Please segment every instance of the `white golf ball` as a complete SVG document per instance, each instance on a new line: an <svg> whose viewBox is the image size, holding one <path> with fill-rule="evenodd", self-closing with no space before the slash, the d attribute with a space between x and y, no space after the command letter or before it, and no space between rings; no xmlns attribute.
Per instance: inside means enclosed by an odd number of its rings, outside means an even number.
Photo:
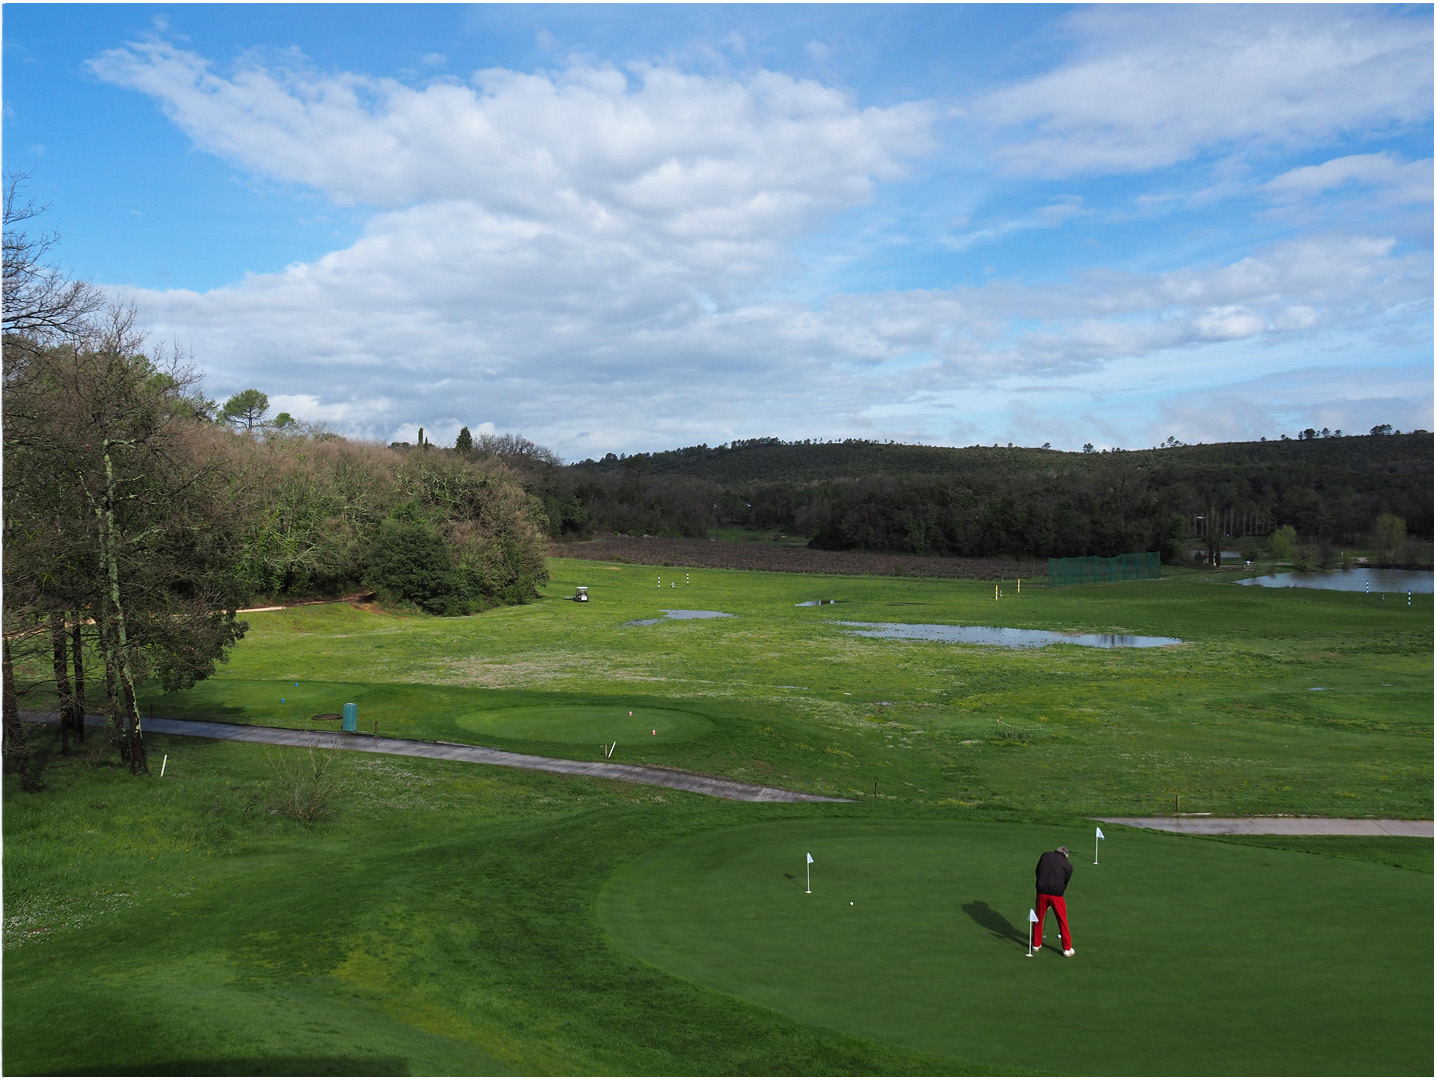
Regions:
<svg viewBox="0 0 1437 1080"><path fill-rule="evenodd" d="M854 906L854 902L852 901L850 901L850 906Z"/></svg>

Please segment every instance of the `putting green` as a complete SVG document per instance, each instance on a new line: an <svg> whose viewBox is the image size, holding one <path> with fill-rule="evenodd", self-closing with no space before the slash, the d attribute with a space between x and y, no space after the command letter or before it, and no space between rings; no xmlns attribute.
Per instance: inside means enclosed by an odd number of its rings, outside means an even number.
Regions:
<svg viewBox="0 0 1437 1080"><path fill-rule="evenodd" d="M678 709L615 705L542 705L469 712L457 718L456 723L462 729L478 734L546 742L591 744L618 742L625 745L688 741L713 730L713 722L699 714Z"/></svg>
<svg viewBox="0 0 1437 1080"><path fill-rule="evenodd" d="M996 1073L1027 1070L1053 1074L1427 1074L1433 1058L1432 877L1381 865L1110 827L1095 866L1093 827L851 820L775 822L703 833L658 848L618 870L599 896L597 918L621 948L662 969L806 1021L990 1066ZM1072 849L1075 873L1067 894L1076 955L1068 960L1050 946L1028 959L1025 938L1036 856L1061 843ZM805 855L812 852L812 892L805 893ZM1057 938L1052 915L1047 941Z"/></svg>

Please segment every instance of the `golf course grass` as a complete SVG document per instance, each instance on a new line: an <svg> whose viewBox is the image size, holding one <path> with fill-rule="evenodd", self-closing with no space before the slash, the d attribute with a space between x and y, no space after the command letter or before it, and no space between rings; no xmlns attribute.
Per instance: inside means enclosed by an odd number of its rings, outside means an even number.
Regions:
<svg viewBox="0 0 1437 1080"><path fill-rule="evenodd" d="M551 705L488 710L461 715L455 721L461 729L480 735L507 737L531 741L590 745L637 741L649 744L688 740L710 732L714 724L697 712L668 708L640 707L627 709L614 705Z"/></svg>
<svg viewBox="0 0 1437 1080"><path fill-rule="evenodd" d="M1222 575L1171 571L1163 580L1049 590L969 581L788 575L557 561L542 599L455 620L335 605L246 614L250 630L215 676L182 693L142 688L144 714L335 731L312 716L358 704L360 731L566 757L661 765L850 799L844 804L748 804L615 781L353 752L319 755L338 782L309 826L283 812L315 761L309 750L150 734L151 776L133 778L98 734L64 757L53 730L35 732L47 789L32 795L4 777L3 1069L10 1074L958 1074L1427 1073L1432 1061L1432 841L1384 837L1182 837L1107 826L1099 866L1091 865L1095 817L1190 812L1432 818L1432 596L1401 605L1357 594L1239 588ZM1184 644L1155 649L1006 648L853 637L829 607L794 607L819 595L843 600L842 619L1166 636ZM1022 940L1037 854L1060 843L1074 851L1069 894L1077 956L1026 955ZM734 617L631 625L667 608L722 611ZM577 583L590 586L590 604L564 602Z"/></svg>
<svg viewBox="0 0 1437 1080"><path fill-rule="evenodd" d="M673 842L621 868L601 894L598 917L621 947L659 968L800 1019L941 1055L1049 1074L1155 1074L1181 1069L1196 1074L1346 1074L1423 1072L1431 1062L1430 997L1411 992L1431 976L1431 879L1408 871L1110 827L1096 866L1093 829L984 823L826 820L774 823L715 831ZM1045 948L1029 958L1025 938L1036 855L1064 840L1074 851L1075 874L1068 893L1076 956L1060 955L1055 917L1049 916ZM806 893L806 855L812 854L812 892Z"/></svg>

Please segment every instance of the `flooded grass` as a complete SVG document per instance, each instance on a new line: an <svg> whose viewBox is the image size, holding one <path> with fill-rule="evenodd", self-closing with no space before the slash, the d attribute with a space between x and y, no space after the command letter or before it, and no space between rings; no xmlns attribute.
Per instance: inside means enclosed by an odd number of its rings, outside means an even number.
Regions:
<svg viewBox="0 0 1437 1080"><path fill-rule="evenodd" d="M1237 584L1274 588L1296 588L1372 594L1389 594L1402 595L1408 593L1432 594L1434 590L1434 576L1432 571L1415 571L1388 569L1350 568L1346 570L1320 571L1296 571L1277 573L1239 580Z"/></svg>
<svg viewBox="0 0 1437 1080"><path fill-rule="evenodd" d="M984 645L1012 648L1039 648L1051 645L1065 644L1104 649L1129 648L1152 648L1183 644L1178 638L1121 634L1071 634L1003 627L975 626L959 626L939 624L872 623L840 621L836 625L857 628L849 631L857 636Z"/></svg>

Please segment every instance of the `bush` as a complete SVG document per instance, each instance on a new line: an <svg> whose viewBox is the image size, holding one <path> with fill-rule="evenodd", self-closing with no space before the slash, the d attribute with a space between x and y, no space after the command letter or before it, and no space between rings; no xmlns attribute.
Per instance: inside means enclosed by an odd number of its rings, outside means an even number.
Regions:
<svg viewBox="0 0 1437 1080"><path fill-rule="evenodd" d="M463 586L463 580L446 543L433 529L423 523L388 521L380 525L370 550L364 583L377 591L415 604L425 611L437 615L466 614L470 609Z"/></svg>
<svg viewBox="0 0 1437 1080"><path fill-rule="evenodd" d="M316 740L311 740L302 750L266 747L266 763L277 785L277 802L270 811L291 817L303 824L310 824L333 813L339 797L350 784L350 762L341 756L345 751L332 748L321 748Z"/></svg>

